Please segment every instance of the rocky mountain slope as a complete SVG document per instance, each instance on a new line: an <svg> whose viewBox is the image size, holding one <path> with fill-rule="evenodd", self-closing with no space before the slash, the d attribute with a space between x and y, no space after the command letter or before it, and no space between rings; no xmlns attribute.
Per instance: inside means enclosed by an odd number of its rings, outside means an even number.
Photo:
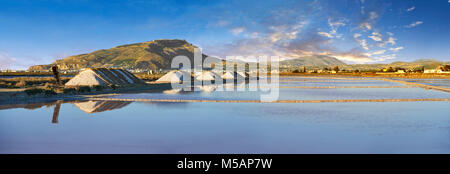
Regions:
<svg viewBox="0 0 450 174"><path fill-rule="evenodd" d="M193 63L194 48L197 47L183 40L155 40L153 41L124 45L123 45L108 49L104 49L85 54L72 56L56 61L49 65L38 65L30 67L29 70L47 70L53 65L58 65L61 70L75 70L83 68L116 68L139 69L149 69L153 70L164 69L170 69L171 61L174 57L181 55L187 56ZM203 55L204 59L207 56Z"/></svg>

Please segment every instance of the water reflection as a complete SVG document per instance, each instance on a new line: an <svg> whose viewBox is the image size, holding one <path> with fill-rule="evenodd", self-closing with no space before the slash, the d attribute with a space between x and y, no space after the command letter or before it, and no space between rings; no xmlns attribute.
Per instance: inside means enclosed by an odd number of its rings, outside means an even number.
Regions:
<svg viewBox="0 0 450 174"><path fill-rule="evenodd" d="M51 101L35 103L22 103L18 104L0 105L0 110L14 109L18 108L22 108L32 110L38 109L44 107L49 108L53 106L55 106L54 108L51 122L54 124L58 124L59 123L58 119L60 113L61 105L65 103L71 103L84 112L89 114L94 113L109 111L123 108L133 102L129 101L70 101L58 100L56 101Z"/></svg>
<svg viewBox="0 0 450 174"><path fill-rule="evenodd" d="M54 101L24 104L0 104L0 153L176 153L365 153L449 153L449 102L393 102L317 103L232 103L186 102L143 102L86 100L82 101ZM281 88L280 99L291 100L330 100L363 99L450 98L450 93L416 88L371 88L317 89ZM252 83L239 85L227 84L215 87L206 87L211 89L215 88L214 92L174 91L173 96L159 92L128 93L106 96L113 99L154 99L195 100L257 100L260 93L250 91ZM299 86L300 82L281 83L286 86ZM331 86L335 83L330 83L323 86ZM379 83L370 85L381 86Z"/></svg>
<svg viewBox="0 0 450 174"><path fill-rule="evenodd" d="M213 83L215 84L207 84L209 85L204 84L191 87L188 87L189 90L184 90L187 88L185 87L175 88L168 90L164 90L163 93L166 94L174 94L187 93L197 91L205 92L206 93L210 93L216 91L235 91L239 89L244 89L244 91L247 87L248 82L243 81L241 82L234 82L219 84Z"/></svg>
<svg viewBox="0 0 450 174"><path fill-rule="evenodd" d="M54 109L52 120L53 125L54 124L57 124L58 123L58 119L61 105L62 101L58 100L60 101L56 101L56 105Z"/></svg>
<svg viewBox="0 0 450 174"><path fill-rule="evenodd" d="M122 108L130 104L132 102L130 101L86 101L82 102L78 102L72 103L81 110L89 114L92 113L108 111Z"/></svg>

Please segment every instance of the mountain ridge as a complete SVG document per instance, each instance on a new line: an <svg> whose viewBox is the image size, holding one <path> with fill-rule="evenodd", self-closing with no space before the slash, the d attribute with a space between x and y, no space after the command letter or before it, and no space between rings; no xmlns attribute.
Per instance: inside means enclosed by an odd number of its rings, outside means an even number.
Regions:
<svg viewBox="0 0 450 174"><path fill-rule="evenodd" d="M187 56L193 63L194 55L194 49L198 47L184 40L174 39L163 39L144 42L121 45L112 48L96 50L90 53L81 54L67 57L63 59L57 60L50 64L44 65L36 65L29 67L29 71L49 70L51 66L58 65L60 70L78 70L84 68L114 68L137 69L157 70L162 69L171 69L170 65L173 58L180 55ZM298 68L302 66L321 68L334 66L338 66L348 70L373 70L385 68L390 66L395 67L400 67L409 69L426 68L435 68L443 64L450 64L449 62L439 61L432 59L421 59L411 62L404 62L400 61L387 64L347 64L333 57L327 56L310 56L300 57L292 59L280 61L280 68ZM203 53L202 60L208 56Z"/></svg>
<svg viewBox="0 0 450 174"><path fill-rule="evenodd" d="M60 70L78 70L84 68L115 68L138 69L147 69L151 70L170 69L170 63L175 56L183 55L188 57L193 63L194 48L198 47L184 40L174 39L162 39L160 40L156 40L130 44L120 45L112 48L96 50L90 53L81 54L67 57L63 59L57 60L50 64L44 65L35 65L28 68L32 71L39 70L47 70L54 65L58 65ZM342 65L344 63L335 58L323 56L312 56L308 57L302 57L295 59L282 61L281 64L310 65L328 65L335 64ZM207 55L203 54L203 58L207 58Z"/></svg>
<svg viewBox="0 0 450 174"><path fill-rule="evenodd" d="M169 69L171 61L175 56L182 55L187 56L192 62L194 55L194 48L198 48L185 40L173 39L163 39L137 43L122 45L107 49L102 49L94 51L90 53L75 55L64 58L47 65L39 65L31 66L28 70L44 70L48 69L53 65L58 65L61 70L77 70L83 68L115 68L138 69L148 69L152 70L165 69ZM207 56L203 54L203 59Z"/></svg>

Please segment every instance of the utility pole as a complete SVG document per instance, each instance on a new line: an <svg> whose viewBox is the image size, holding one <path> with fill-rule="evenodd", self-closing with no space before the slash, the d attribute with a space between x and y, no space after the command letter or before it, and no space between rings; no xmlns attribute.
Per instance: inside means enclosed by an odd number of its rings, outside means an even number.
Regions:
<svg viewBox="0 0 450 174"><path fill-rule="evenodd" d="M51 68L55 79L56 79L57 83L57 85L61 86L62 84L60 79L57 65L53 65L55 66L51 66L53 67Z"/></svg>

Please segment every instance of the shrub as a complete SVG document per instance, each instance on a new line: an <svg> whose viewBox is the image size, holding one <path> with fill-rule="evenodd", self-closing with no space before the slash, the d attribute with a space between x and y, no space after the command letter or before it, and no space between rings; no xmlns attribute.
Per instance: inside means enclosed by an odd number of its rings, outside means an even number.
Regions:
<svg viewBox="0 0 450 174"><path fill-rule="evenodd" d="M339 67L337 66L336 65L333 69L333 71L339 72Z"/></svg>
<svg viewBox="0 0 450 174"><path fill-rule="evenodd" d="M292 73L300 73L300 71L299 70L296 70L292 71Z"/></svg>
<svg viewBox="0 0 450 174"><path fill-rule="evenodd" d="M91 88L88 86L82 86L77 88L77 92L81 93L90 92L91 92Z"/></svg>
<svg viewBox="0 0 450 174"><path fill-rule="evenodd" d="M103 86L97 85L99 86L94 86L94 89L97 91L101 91L105 89L105 87Z"/></svg>
<svg viewBox="0 0 450 174"><path fill-rule="evenodd" d="M11 83L7 83L6 86L8 88L18 88L16 86Z"/></svg>
<svg viewBox="0 0 450 174"><path fill-rule="evenodd" d="M64 88L63 91L64 94L72 94L76 92L77 90L74 88Z"/></svg>
<svg viewBox="0 0 450 174"><path fill-rule="evenodd" d="M6 88L7 86L6 82L0 81L0 87L2 88Z"/></svg>

